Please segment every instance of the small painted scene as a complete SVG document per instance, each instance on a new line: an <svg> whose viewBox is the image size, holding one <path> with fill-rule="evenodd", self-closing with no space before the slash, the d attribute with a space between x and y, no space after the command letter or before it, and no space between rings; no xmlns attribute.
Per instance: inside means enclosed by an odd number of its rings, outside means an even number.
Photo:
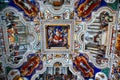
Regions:
<svg viewBox="0 0 120 80"><path fill-rule="evenodd" d="M70 45L70 41L69 43L70 37L70 26L68 25L66 26L62 25L64 26L60 25L62 26L56 25L57 26L52 25L50 26L46 26L46 34L47 36L46 41L46 45L48 49L57 48L62 48L69 49Z"/></svg>

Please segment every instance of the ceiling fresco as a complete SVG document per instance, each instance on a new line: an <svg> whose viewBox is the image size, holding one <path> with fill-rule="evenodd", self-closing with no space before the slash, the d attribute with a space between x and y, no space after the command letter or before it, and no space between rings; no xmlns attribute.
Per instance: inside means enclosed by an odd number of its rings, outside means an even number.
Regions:
<svg viewBox="0 0 120 80"><path fill-rule="evenodd" d="M120 11L120 7L119 0L0 0L0 80L119 80L120 78Z"/></svg>

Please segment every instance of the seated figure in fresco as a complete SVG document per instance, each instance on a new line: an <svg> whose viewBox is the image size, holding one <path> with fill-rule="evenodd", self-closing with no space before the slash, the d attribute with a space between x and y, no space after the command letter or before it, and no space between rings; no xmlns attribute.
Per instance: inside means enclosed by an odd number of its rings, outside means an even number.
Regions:
<svg viewBox="0 0 120 80"><path fill-rule="evenodd" d="M77 13L78 17L82 17L85 18L90 15L93 10L100 5L101 1L102 0L86 0L81 4L79 6L79 2L82 0L78 0L75 4L75 6Z"/></svg>
<svg viewBox="0 0 120 80"><path fill-rule="evenodd" d="M24 64L21 68L21 74L24 76L30 76L35 69L36 68L39 66L40 61L40 57L38 56L34 56L30 58L27 63Z"/></svg>
<svg viewBox="0 0 120 80"><path fill-rule="evenodd" d="M94 71L90 66L88 62L85 57L81 56L77 56L73 62L75 64L74 69L78 71L81 71L85 78L86 77L93 77L94 73Z"/></svg>
<svg viewBox="0 0 120 80"><path fill-rule="evenodd" d="M13 0L16 5L23 9L23 10L29 17L33 17L37 16L38 10L38 8L28 0Z"/></svg>
<svg viewBox="0 0 120 80"><path fill-rule="evenodd" d="M49 41L49 45L53 47L56 46L54 47L59 47L63 45L61 45L63 41L63 39L61 31L60 32L57 28L55 34L51 33L50 33L48 41Z"/></svg>
<svg viewBox="0 0 120 80"><path fill-rule="evenodd" d="M55 34L55 35L53 39L53 41L54 45L59 47L59 45L60 47L63 40L61 30L60 32L57 28Z"/></svg>

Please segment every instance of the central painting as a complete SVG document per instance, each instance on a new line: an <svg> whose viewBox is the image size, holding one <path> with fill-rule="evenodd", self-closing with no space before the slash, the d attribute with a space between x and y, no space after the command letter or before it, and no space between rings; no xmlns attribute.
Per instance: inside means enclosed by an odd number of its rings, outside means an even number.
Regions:
<svg viewBox="0 0 120 80"><path fill-rule="evenodd" d="M74 28L73 24L74 26L74 21L70 20L72 21L66 21L68 20L62 21L58 21L52 20L54 21L43 21L41 24L41 29L42 43L42 47L41 51L47 53L47 52L50 53L54 52L59 53L71 53L69 52L74 51L73 47L75 46L70 44L73 44L74 38L73 39L74 32Z"/></svg>
<svg viewBox="0 0 120 80"><path fill-rule="evenodd" d="M46 49L69 49L70 45L70 25L46 25Z"/></svg>

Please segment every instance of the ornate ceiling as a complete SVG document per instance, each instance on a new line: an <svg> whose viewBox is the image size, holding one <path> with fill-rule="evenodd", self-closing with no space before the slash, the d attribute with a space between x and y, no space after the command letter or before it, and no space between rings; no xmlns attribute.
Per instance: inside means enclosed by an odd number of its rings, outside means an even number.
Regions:
<svg viewBox="0 0 120 80"><path fill-rule="evenodd" d="M120 67L119 69L120 63L120 28L119 26L120 22L119 5L118 0L11 0L1 0L0 3L0 43L0 80L70 80L117 80L119 79Z"/></svg>

